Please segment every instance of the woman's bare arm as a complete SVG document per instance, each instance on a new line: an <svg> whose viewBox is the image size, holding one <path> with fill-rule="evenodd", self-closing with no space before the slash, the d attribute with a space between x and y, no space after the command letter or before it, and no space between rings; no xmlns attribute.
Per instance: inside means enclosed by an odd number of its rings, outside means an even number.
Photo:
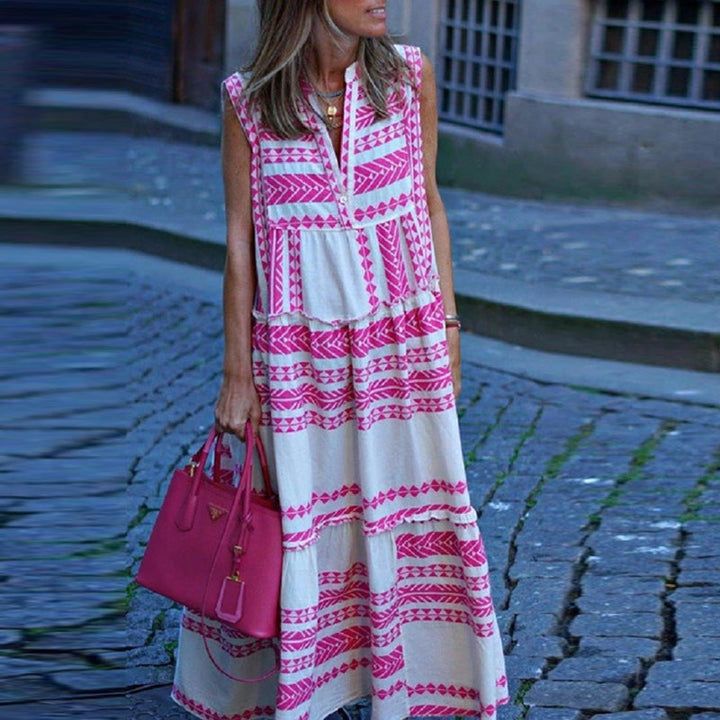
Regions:
<svg viewBox="0 0 720 720"><path fill-rule="evenodd" d="M224 333L225 340L222 383L215 409L215 419L218 430L234 433L244 440L246 420L250 419L256 431L260 421L261 407L253 379L251 334L252 330L252 309L257 285L254 257L254 237L250 180L251 149L231 102L224 90L223 97L223 127L221 151L225 198L227 233L227 251L223 287Z"/></svg>
<svg viewBox="0 0 720 720"><path fill-rule="evenodd" d="M423 54L422 84L420 101L423 149L424 172L434 249L440 280L440 286L445 314L456 314L456 305L454 291L450 237L446 211L438 189L436 176L437 140L437 104L434 72L428 59ZM457 327L449 327L446 332L455 397L459 395L461 387L461 373L460 334Z"/></svg>

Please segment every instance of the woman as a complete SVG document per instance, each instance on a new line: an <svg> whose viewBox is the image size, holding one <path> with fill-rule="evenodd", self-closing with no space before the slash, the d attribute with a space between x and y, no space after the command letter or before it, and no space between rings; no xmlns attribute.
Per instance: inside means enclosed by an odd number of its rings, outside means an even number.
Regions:
<svg viewBox="0 0 720 720"><path fill-rule="evenodd" d="M224 116L222 153L226 195L228 253L224 284L225 346L224 375L216 407L216 426L242 438L248 419L262 436L279 490L283 515L284 559L279 640L253 641L215 623L206 635L220 670L207 659L196 614L184 612L173 698L200 718L320 719L356 699L371 694L373 720L397 720L413 715L461 715L491 718L507 696L500 637L489 592L487 564L466 485L455 404L460 388L460 337L453 292L448 225L435 180L436 112L433 70L417 48L393 46L386 34L385 0L259 0L261 27L257 54L247 74L236 73L223 82ZM235 682L227 676L258 677L272 667L278 652L280 672L254 685Z"/></svg>

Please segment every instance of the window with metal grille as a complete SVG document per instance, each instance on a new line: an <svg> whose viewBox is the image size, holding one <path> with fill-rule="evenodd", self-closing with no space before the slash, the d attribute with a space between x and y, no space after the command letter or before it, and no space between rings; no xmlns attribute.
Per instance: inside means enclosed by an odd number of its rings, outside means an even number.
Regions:
<svg viewBox="0 0 720 720"><path fill-rule="evenodd" d="M442 50L440 80L439 116L443 120L496 133L502 133L506 92L515 88L519 29L520 0L443 0L440 46Z"/></svg>
<svg viewBox="0 0 720 720"><path fill-rule="evenodd" d="M720 110L720 2L716 0L597 0L591 47L591 59L586 90L588 95L611 98Z"/></svg>

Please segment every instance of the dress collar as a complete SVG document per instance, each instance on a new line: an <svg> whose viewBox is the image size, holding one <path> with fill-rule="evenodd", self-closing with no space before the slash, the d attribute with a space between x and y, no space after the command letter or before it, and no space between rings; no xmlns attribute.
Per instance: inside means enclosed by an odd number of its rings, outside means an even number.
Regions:
<svg viewBox="0 0 720 720"><path fill-rule="evenodd" d="M321 119L313 109L314 105L312 96L316 91L306 76L302 75L300 79L301 91L305 100L305 104L302 109L305 121L311 128L318 130L322 128L323 124ZM360 79L359 62L356 60L347 67L345 71L344 76L346 87L345 92L347 93L350 85Z"/></svg>
<svg viewBox="0 0 720 720"><path fill-rule="evenodd" d="M350 65L346 68L345 73L345 82L349 83L359 79L360 75L359 66L359 62L356 60Z"/></svg>

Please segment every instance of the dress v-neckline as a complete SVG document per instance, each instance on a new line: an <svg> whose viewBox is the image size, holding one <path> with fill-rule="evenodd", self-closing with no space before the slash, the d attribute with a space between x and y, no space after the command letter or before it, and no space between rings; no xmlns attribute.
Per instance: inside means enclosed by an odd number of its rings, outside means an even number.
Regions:
<svg viewBox="0 0 720 720"><path fill-rule="evenodd" d="M329 130L323 119L323 115L313 87L306 77L302 81L306 97L313 111L313 119L319 139L318 144L325 155L341 195L346 197L349 187L352 160L349 144L353 134L351 125L354 120L353 114L356 103L355 93L358 76L358 62L354 61L345 71L345 93L343 99L343 120L340 130L341 134L339 152L336 152Z"/></svg>
<svg viewBox="0 0 720 720"><path fill-rule="evenodd" d="M316 133L318 137L318 144L325 155L333 174L338 188L341 194L346 194L349 177L347 164L349 163L349 154L347 145L350 135L350 124L352 120L352 90L348 82L343 103L343 120L340 130L341 134L339 152L336 152L329 129L323 120L318 101L314 94L308 99L315 113ZM343 158L347 159L344 164Z"/></svg>

